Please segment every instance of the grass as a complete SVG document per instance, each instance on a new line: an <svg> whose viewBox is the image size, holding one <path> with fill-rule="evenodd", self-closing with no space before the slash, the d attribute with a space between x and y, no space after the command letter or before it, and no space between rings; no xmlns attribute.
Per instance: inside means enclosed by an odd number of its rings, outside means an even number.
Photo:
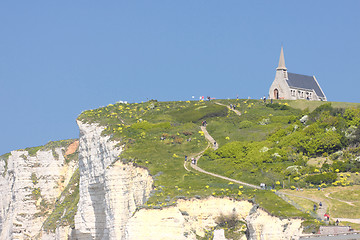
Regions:
<svg viewBox="0 0 360 240"><path fill-rule="evenodd" d="M5 176L8 168L8 159L11 154L12 153L8 153L4 154L0 156L0 160L4 161L4 169L3 173L1 173L3 177Z"/></svg>
<svg viewBox="0 0 360 240"><path fill-rule="evenodd" d="M358 103L342 102L329 102L317 101L297 100L274 100L274 102L288 103L289 105L290 106L294 108L304 110L309 109L307 110L312 111L316 108L324 104L329 103L335 108L359 108L360 106L360 104Z"/></svg>
<svg viewBox="0 0 360 240"><path fill-rule="evenodd" d="M67 140L51 141L44 145L43 146L31 147L23 149L20 150L23 150L28 151L29 156L36 156L36 153L41 150L43 151L52 150L55 159L57 159L59 157L57 153L53 150L56 148L66 148L72 143L78 139L69 139Z"/></svg>
<svg viewBox="0 0 360 240"><path fill-rule="evenodd" d="M351 226L351 228L355 230L360 231L360 224L353 223L344 221L342 221L338 223L340 224L338 225L343 226Z"/></svg>
<svg viewBox="0 0 360 240"><path fill-rule="evenodd" d="M313 201L306 199L292 196L288 195L286 197L288 198L305 209L306 211L316 213L313 210L313 208L314 204L318 204L318 202Z"/></svg>
<svg viewBox="0 0 360 240"><path fill-rule="evenodd" d="M243 114L239 116L225 107L217 105L214 101L200 101L158 102L153 100L145 103L124 104L119 103L96 109L83 112L77 119L87 123L97 123L105 127L103 134L108 135L125 145L125 151L119 156L119 160L126 162L131 162L148 169L155 181L151 197L143 207L158 208L171 205L179 198L205 197L210 195L217 196L230 196L236 199L253 200L271 214L283 217L297 217L310 218L307 214L301 212L269 191L255 191L246 188L242 189L237 185L193 171L189 172L183 168L185 154L189 157L194 156L202 151L207 147L207 143L199 127L202 121L206 120L208 124L207 129L221 147L235 141L251 143L257 151L262 148L270 134L280 129L293 129L296 121L303 113L301 109L310 109L313 103L314 108L321 103L307 102L276 101L277 105L267 106L260 100L217 100L215 101L227 105L232 104ZM238 163L225 158L212 161L205 158L200 159L199 165L207 170L248 182L256 184L264 182L271 186L276 180L284 180L284 169L294 164L297 156L290 160L286 160L287 156L282 153L281 162L265 161L256 166L250 164L245 168L240 168ZM269 155L276 153L280 155L275 148L269 150ZM253 161L260 161L255 158Z"/></svg>
<svg viewBox="0 0 360 240"><path fill-rule="evenodd" d="M331 218L360 218L360 202L358 199L360 192L360 185L353 185L355 186L337 187L329 187L322 190L324 191L319 191L315 189L304 189L303 191L299 191L283 190L292 194L311 198L312 199L317 202L326 202L328 205L328 210ZM298 200L291 198L305 208L309 208L308 204L299 198ZM350 201L352 204L347 203L343 201ZM351 200L356 200L352 202Z"/></svg>

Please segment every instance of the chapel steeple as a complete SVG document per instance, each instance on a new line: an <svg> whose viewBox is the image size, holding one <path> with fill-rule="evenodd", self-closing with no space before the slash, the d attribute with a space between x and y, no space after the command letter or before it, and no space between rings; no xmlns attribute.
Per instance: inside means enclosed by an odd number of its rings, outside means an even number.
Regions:
<svg viewBox="0 0 360 240"><path fill-rule="evenodd" d="M279 62L278 66L276 70L278 71L276 72L280 72L280 73L283 77L284 79L288 79L287 68L285 66L285 62L283 50L283 46L281 46L281 50L280 55Z"/></svg>
<svg viewBox="0 0 360 240"><path fill-rule="evenodd" d="M277 69L278 70L282 70L286 71L287 69L285 66L285 62L283 50L283 46L281 46L281 50L280 54L279 63Z"/></svg>

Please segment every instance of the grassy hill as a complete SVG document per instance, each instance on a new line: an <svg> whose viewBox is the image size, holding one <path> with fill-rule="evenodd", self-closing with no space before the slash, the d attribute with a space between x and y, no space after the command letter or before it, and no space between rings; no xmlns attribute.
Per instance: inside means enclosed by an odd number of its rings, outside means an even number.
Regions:
<svg viewBox="0 0 360 240"><path fill-rule="evenodd" d="M154 188L148 201L142 208L161 208L175 204L177 199L201 198L209 196L228 196L234 199L252 201L274 216L283 217L299 217L305 219L304 226L309 232L316 225L322 224L313 218L312 205L319 200L329 201L329 210L339 217L345 211L345 217L351 217L351 211L359 211L360 206L356 199L359 195L360 171L360 104L301 101L275 101L271 104L256 100L231 99L231 100L162 102L154 100L142 103L125 104L121 103L111 104L105 107L83 112L77 119L89 123L98 123L106 127L103 133L125 145L125 150L117 160L147 168L154 179ZM73 218L78 198L78 189L79 175L77 171L61 196L62 201L58 202L44 225L46 230L54 230L59 223L73 225ZM202 154L197 165L210 172L216 173L233 179L257 185L264 183L273 190L259 190L243 186L195 171L187 165L189 170L184 167L185 155L189 159ZM56 147L69 145L73 140L51 142L44 146L26 149L32 156L39 150L48 150ZM206 120L208 133L216 140L219 147L216 151L211 149L199 126ZM290 200L301 207L297 209L274 193L278 190L285 192L300 193L299 197L289 196ZM227 108L231 103L241 114L240 116ZM0 157L6 164L9 153ZM77 153L68 157L67 162L77 157ZM347 199L341 196L342 191L347 192ZM313 198L313 201L300 198L305 196ZM297 188L305 189L301 192L291 191ZM62 216L65 208L69 212ZM326 188L324 192L316 189Z"/></svg>
<svg viewBox="0 0 360 240"><path fill-rule="evenodd" d="M258 100L237 100L195 101L165 102L150 101L144 103L124 104L118 103L94 110L84 111L78 119L85 122L97 122L107 127L103 133L126 144L125 150L118 159L146 167L155 178L155 189L145 207L163 207L173 204L179 198L203 197L211 195L220 196L230 196L234 198L254 201L274 215L284 217L301 217L310 218L308 214L301 212L269 191L251 189L193 171L187 171L184 167L184 156L192 157L207 149L199 161L199 166L208 171L254 184L264 183L276 189L312 188L341 185L346 186L357 183L350 178L345 179L337 175L351 171L356 173L360 167L356 159L360 154L358 145L359 133L356 128L360 121L359 104L300 101L275 101L272 105ZM208 123L207 130L221 147L215 151L206 148L208 144L199 128L204 119ZM319 156L326 160L318 167L308 163L309 159L317 159ZM235 105L242 115L238 116L233 111L216 103ZM308 115L308 122L299 122L304 115Z"/></svg>

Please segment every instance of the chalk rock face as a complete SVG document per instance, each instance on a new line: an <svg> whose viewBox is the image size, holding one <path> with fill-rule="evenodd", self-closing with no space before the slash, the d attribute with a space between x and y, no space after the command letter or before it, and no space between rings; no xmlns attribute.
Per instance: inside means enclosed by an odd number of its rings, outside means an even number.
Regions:
<svg viewBox="0 0 360 240"><path fill-rule="evenodd" d="M13 151L7 159L7 165L4 161L0 161L0 190L1 194L0 207L0 239L32 239L39 234L42 224L46 218L48 211L69 181L73 173L77 167L77 162L73 161L66 163L63 153L66 151L63 147L45 151L41 150L37 151L35 155L30 155L28 151L23 150Z"/></svg>
<svg viewBox="0 0 360 240"><path fill-rule="evenodd" d="M124 239L128 240L143 239L196 239L196 235L204 237L206 231L212 231L212 228L217 225L216 220L220 215L225 215L236 214L239 220L243 220L247 217L252 206L252 204L246 201L234 201L228 198L217 198L212 197L200 200L196 199L190 200L178 200L177 206L165 208L161 210L155 209L142 209L135 213L133 217L128 222L126 226L126 235ZM222 239L221 234L217 233L216 235L217 239Z"/></svg>
<svg viewBox="0 0 360 240"><path fill-rule="evenodd" d="M270 215L261 209L257 209L257 206L254 207L250 214L246 219L248 230L248 239L253 240L261 239L276 240L289 240L298 239L301 234L303 230L301 226L302 220L300 219L281 219Z"/></svg>
<svg viewBox="0 0 360 240"><path fill-rule="evenodd" d="M80 136L79 157L80 183L79 187L80 191L80 199L78 205L78 210L75 219L76 236L78 240L85 239L123 239L124 233L124 228L129 218L135 212L136 207L145 203L151 191L153 181L147 170L130 164L125 164L120 161L116 161L122 151L122 146L117 146L118 142L111 141L109 136L102 136L101 134L104 128L96 124L86 124L79 121Z"/></svg>
<svg viewBox="0 0 360 240"><path fill-rule="evenodd" d="M261 239L294 239L301 234L302 230L301 225L302 220L298 219L286 219L282 220L278 218L270 216L269 214L246 201L235 201L228 198L217 198L212 197L200 200L196 199L190 200L179 200L176 206L162 209L142 209L136 212L129 220L126 226L126 235L124 239L128 240L147 239L152 239L157 240L164 239L174 239L178 240L193 239L197 239L196 236L204 237L207 231L214 231L214 240L222 240L226 239L222 229L213 230L217 225L216 221L220 215L225 216L229 216L234 213L239 220L246 222L247 228L248 236L240 232L238 237L243 240L248 239L254 240Z"/></svg>

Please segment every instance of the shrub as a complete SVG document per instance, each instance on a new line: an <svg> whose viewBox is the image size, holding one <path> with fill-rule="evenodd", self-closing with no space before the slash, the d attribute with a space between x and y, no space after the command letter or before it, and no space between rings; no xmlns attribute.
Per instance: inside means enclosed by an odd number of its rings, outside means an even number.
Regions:
<svg viewBox="0 0 360 240"><path fill-rule="evenodd" d="M182 122L190 122L197 123L201 121L202 120L204 120L215 117L223 117L227 116L228 111L226 107L217 105L213 104L215 105L208 105L204 107L200 108L199 107L190 109L186 108L172 112L171 114L177 121Z"/></svg>
<svg viewBox="0 0 360 240"><path fill-rule="evenodd" d="M337 178L337 174L335 173L324 173L320 174L310 175L305 178L305 182L310 183L316 185L318 185L324 183L330 184L334 182Z"/></svg>
<svg viewBox="0 0 360 240"><path fill-rule="evenodd" d="M225 215L222 213L219 215L215 221L220 227L225 227L232 228L236 227L236 226L239 222L238 216L237 215L235 209L233 209L232 213L228 214L229 215Z"/></svg>
<svg viewBox="0 0 360 240"><path fill-rule="evenodd" d="M275 103L271 104L266 104L266 107L273 108L271 109L278 110L289 110L290 108L290 107L286 105L282 105L278 103Z"/></svg>
<svg viewBox="0 0 360 240"><path fill-rule="evenodd" d="M249 128L254 124L252 122L245 120L241 122L240 122L238 127L241 129L248 128Z"/></svg>

